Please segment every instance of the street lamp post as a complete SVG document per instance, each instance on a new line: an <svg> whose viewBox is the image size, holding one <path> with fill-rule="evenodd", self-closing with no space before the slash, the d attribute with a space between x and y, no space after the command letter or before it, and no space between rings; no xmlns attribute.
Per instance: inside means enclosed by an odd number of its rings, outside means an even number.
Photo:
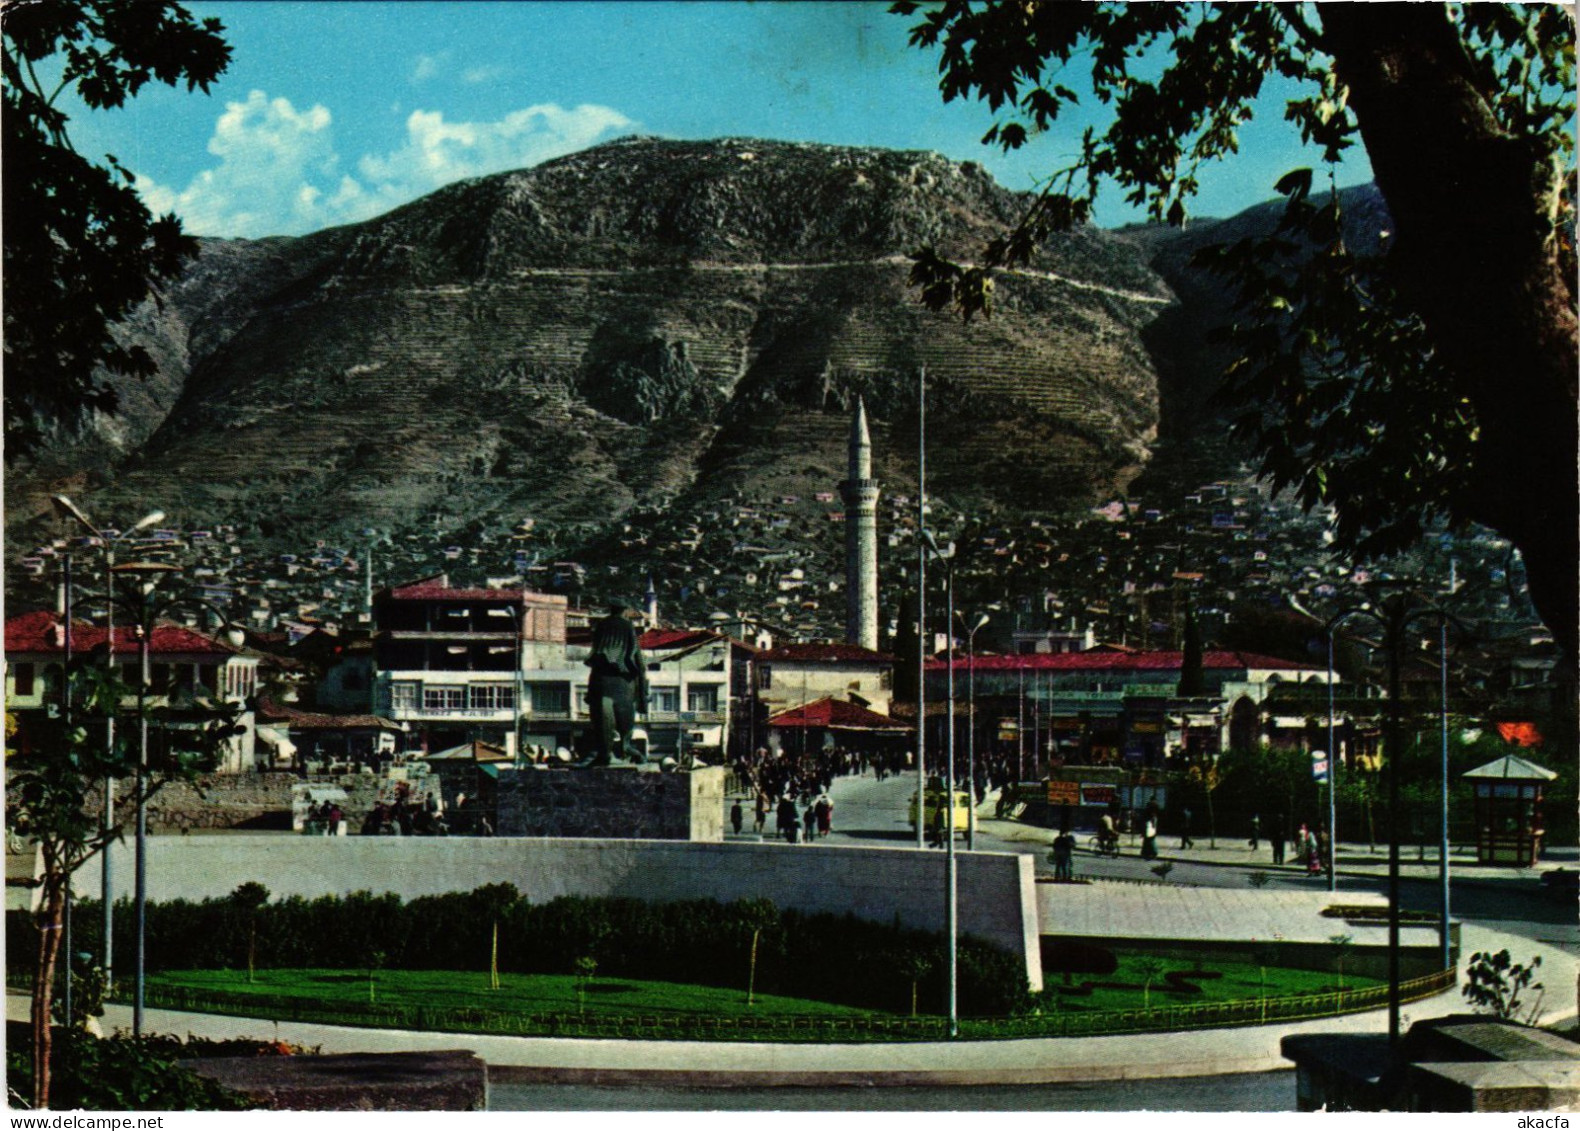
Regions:
<svg viewBox="0 0 1580 1131"><path fill-rule="evenodd" d="M956 852L955 799L955 661L953 641L954 563L955 546L952 542L946 551L941 549L930 532L924 532L924 539L928 550L943 563L945 572L948 637L946 641L947 657L946 764L944 802L946 809L946 930L947 947L948 1031L950 1037L958 1037L958 865Z"/></svg>
<svg viewBox="0 0 1580 1131"><path fill-rule="evenodd" d="M519 768L524 764L525 747L521 725L525 706L524 670L524 650L525 638L524 616L525 596L523 593L523 608L505 607L486 610L489 616L508 616L512 619L513 637L513 678L514 701L512 712L512 734L514 749L512 753L515 765Z"/></svg>
<svg viewBox="0 0 1580 1131"><path fill-rule="evenodd" d="M967 737L968 759L968 789L971 795L972 803L968 812L967 841L968 850L975 851L976 811L976 769L974 757L975 727L974 717L975 699L974 672L974 639L977 632L988 623L990 619L986 613L979 613L976 621L968 631L968 730Z"/></svg>
<svg viewBox="0 0 1580 1131"><path fill-rule="evenodd" d="M1335 740L1336 718L1334 682L1335 674L1335 634L1338 626L1351 612L1346 610L1328 621L1326 625L1327 660L1326 685L1328 704L1327 749L1329 798L1329 851L1327 865L1329 892L1336 892L1336 847L1338 839L1336 821L1336 745ZM1284 830L1274 830L1274 835L1283 835Z"/></svg>
<svg viewBox="0 0 1580 1131"><path fill-rule="evenodd" d="M926 518L926 460L925 431L926 377L924 366L918 369L918 479L917 502L917 623L918 679L916 709L916 767L917 773L916 814L917 849L925 848L926 737L925 690L926 666L928 650L926 639L926 569L928 552Z"/></svg>
<svg viewBox="0 0 1580 1131"><path fill-rule="evenodd" d="M106 604L106 668L113 674L115 666L115 649L112 578L115 567L115 549L118 541L165 520L165 513L159 509L149 513L114 538L109 537L97 526L65 495L53 495L52 502L57 511L70 517L97 539L104 553ZM112 862L107 846L114 830L115 778L107 773L105 778L101 819L101 833L106 843L101 855L102 941L102 964L107 985L113 984L113 925ZM112 711L106 718L106 757L112 759L115 741L115 719Z"/></svg>
<svg viewBox="0 0 1580 1131"><path fill-rule="evenodd" d="M1375 608L1369 603L1340 611L1328 621L1329 643L1330 749L1332 742L1332 638L1337 625L1349 616L1364 616L1382 629L1387 666L1387 707L1384 740L1387 782L1388 844L1388 996L1390 1048L1397 1048L1401 1035L1400 932L1400 762L1403 748L1402 689L1401 670L1405 635L1417 620L1428 615L1440 618L1440 634L1446 638L1447 613L1433 606L1421 604L1406 592L1388 592ZM1448 931L1446 881L1447 856L1446 843L1441 851L1445 890L1440 897L1444 905L1440 931L1446 969ZM1445 751L1446 760L1446 666L1440 672L1445 689L1441 710L1444 717ZM1330 849L1336 838L1336 829L1330 826ZM1444 807L1446 812L1446 769L1444 775ZM1439 665L1446 665L1446 651ZM1330 789L1333 780L1330 760ZM1446 816L1443 835L1446 842Z"/></svg>
<svg viewBox="0 0 1580 1131"><path fill-rule="evenodd" d="M146 864L148 744L147 700L151 681L151 641L154 624L153 593L160 576L177 571L177 567L163 562L130 562L114 567L114 572L139 578L140 614L137 631L139 674L137 709L139 737L135 785L136 814L135 818L134 897L135 932L134 964L133 1037L140 1037L143 1030L146 960ZM113 596L107 604L113 604Z"/></svg>
<svg viewBox="0 0 1580 1131"><path fill-rule="evenodd" d="M1451 963L1450 930L1449 798L1449 738L1447 644L1448 615L1439 611L1441 756L1440 761L1440 853L1439 882L1440 920L1439 924L1441 968L1447 969Z"/></svg>

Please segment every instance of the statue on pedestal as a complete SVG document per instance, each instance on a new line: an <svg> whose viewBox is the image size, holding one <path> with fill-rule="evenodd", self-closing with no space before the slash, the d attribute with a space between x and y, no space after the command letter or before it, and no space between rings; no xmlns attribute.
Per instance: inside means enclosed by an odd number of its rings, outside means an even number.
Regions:
<svg viewBox="0 0 1580 1131"><path fill-rule="evenodd" d="M647 713L648 691L646 668L635 627L626 616L626 605L611 601L608 614L594 625L591 654L586 662L590 669L587 700L594 741L593 751L575 764L577 768L607 766L616 752L637 765L645 761L645 755L629 743L636 715Z"/></svg>

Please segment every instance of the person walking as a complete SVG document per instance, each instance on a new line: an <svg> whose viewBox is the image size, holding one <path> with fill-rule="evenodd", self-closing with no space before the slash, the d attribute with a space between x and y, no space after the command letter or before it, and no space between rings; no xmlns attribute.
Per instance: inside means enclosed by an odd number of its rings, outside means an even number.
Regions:
<svg viewBox="0 0 1580 1131"><path fill-rule="evenodd" d="M1155 859L1158 855L1156 843L1157 833L1157 817L1153 812L1147 812L1143 828L1143 838L1141 848L1141 858L1148 860Z"/></svg>
<svg viewBox="0 0 1580 1131"><path fill-rule="evenodd" d="M776 819L778 831L788 844L795 844L799 825L794 801L789 795L785 795L779 801L776 812Z"/></svg>
<svg viewBox="0 0 1580 1131"><path fill-rule="evenodd" d="M1287 825L1284 815L1280 814L1275 817L1271 832L1272 860L1273 865L1283 865L1285 861L1285 847L1287 839Z"/></svg>
<svg viewBox="0 0 1580 1131"><path fill-rule="evenodd" d="M1062 829L1053 842L1053 857L1055 865L1055 882L1073 882L1073 852L1075 840L1067 827Z"/></svg>
<svg viewBox="0 0 1580 1131"><path fill-rule="evenodd" d="M763 832L766 820L767 798L764 792L757 790L754 805L754 832L760 836Z"/></svg>
<svg viewBox="0 0 1580 1131"><path fill-rule="evenodd" d="M1250 820L1250 835L1248 843L1251 850L1254 851L1259 847L1260 837L1260 818L1258 813L1253 813Z"/></svg>
<svg viewBox="0 0 1580 1131"><path fill-rule="evenodd" d="M1194 842L1191 836L1192 822L1192 810L1187 806L1182 809L1181 840L1179 847L1182 851L1193 847Z"/></svg>
<svg viewBox="0 0 1580 1131"><path fill-rule="evenodd" d="M733 831L737 836L742 833L744 821L744 814L740 799L736 798L730 812L730 819Z"/></svg>

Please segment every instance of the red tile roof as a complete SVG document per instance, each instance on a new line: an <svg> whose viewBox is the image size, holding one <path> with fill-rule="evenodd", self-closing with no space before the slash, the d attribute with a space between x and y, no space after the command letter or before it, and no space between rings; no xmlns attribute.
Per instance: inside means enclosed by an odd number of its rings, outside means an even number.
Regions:
<svg viewBox="0 0 1580 1131"><path fill-rule="evenodd" d="M654 628L643 632L640 637L640 645L643 650L667 649L714 641L721 639L717 634L703 630Z"/></svg>
<svg viewBox="0 0 1580 1131"><path fill-rule="evenodd" d="M895 663L894 657L856 645L830 642L826 643L793 643L780 645L757 654L755 659L760 662L843 663L874 664L881 665Z"/></svg>
<svg viewBox="0 0 1580 1131"><path fill-rule="evenodd" d="M259 721L266 724L285 723L289 729L304 730L327 730L373 728L388 731L400 731L400 725L394 721L374 715L342 715L303 711L287 705L277 704L270 698L263 697L258 700L256 716Z"/></svg>
<svg viewBox="0 0 1580 1131"><path fill-rule="evenodd" d="M778 713L768 720L768 726L786 728L810 728L885 731L907 731L913 728L888 716L879 714L852 702L828 697Z"/></svg>
<svg viewBox="0 0 1580 1131"><path fill-rule="evenodd" d="M396 600L512 601L519 602L525 591L518 589L459 589L433 584L417 583L412 585L388 589L383 595Z"/></svg>
<svg viewBox="0 0 1580 1131"><path fill-rule="evenodd" d="M1012 655L976 655L975 666L977 671L1060 671L1083 672L1134 671L1179 672L1185 655L1180 651L1115 652L1095 651L1072 653ZM1285 671L1313 671L1322 669L1316 664L1295 662L1253 653L1220 650L1203 652L1202 669L1215 671L1257 669ZM928 661L928 670L944 670L948 665L942 658ZM966 661L957 657L956 670L966 666Z"/></svg>
<svg viewBox="0 0 1580 1131"><path fill-rule="evenodd" d="M8 654L62 653L64 649L61 634L55 629L61 620L55 613L45 610L20 615L5 621L5 649ZM239 655L241 650L191 629L171 623L155 624L150 641L150 652L154 655L173 655L212 654L224 656ZM73 620L71 633L73 653L85 653L104 645L107 636L104 628ZM135 654L139 644L132 626L116 625L113 642L116 653L126 655Z"/></svg>

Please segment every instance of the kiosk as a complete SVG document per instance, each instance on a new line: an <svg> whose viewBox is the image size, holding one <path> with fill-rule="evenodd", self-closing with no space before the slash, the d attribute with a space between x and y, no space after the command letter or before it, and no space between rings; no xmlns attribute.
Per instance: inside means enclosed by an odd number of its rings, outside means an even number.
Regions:
<svg viewBox="0 0 1580 1131"><path fill-rule="evenodd" d="M1543 829L1541 806L1543 785L1557 777L1557 773L1511 754L1464 773L1461 777L1472 782L1475 789L1475 817L1477 833L1477 862L1484 864L1505 864L1523 868L1534 866L1540 854Z"/></svg>

